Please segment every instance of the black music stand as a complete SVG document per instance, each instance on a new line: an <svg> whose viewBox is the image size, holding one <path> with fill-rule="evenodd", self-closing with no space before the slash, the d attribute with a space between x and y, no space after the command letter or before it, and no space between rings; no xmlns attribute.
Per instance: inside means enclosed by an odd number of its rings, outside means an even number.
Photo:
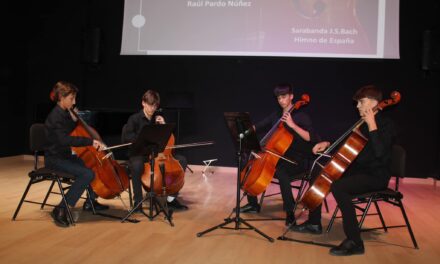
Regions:
<svg viewBox="0 0 440 264"><path fill-rule="evenodd" d="M210 228L204 231L197 233L197 237L200 237L205 234L219 228L236 230L245 229L253 230L270 241L271 243L275 240L259 230L240 217L240 191L241 183L240 178L242 154L245 151L258 151L261 149L254 129L250 119L249 113L245 112L225 112L224 114L226 122L234 143L236 149L237 161L237 173L236 196L235 217L229 217L225 219L223 223ZM224 227L231 223L235 223L235 227ZM240 227L240 224L244 224L247 228Z"/></svg>
<svg viewBox="0 0 440 264"><path fill-rule="evenodd" d="M123 222L136 210L140 207L140 211L151 221L162 212L165 214L165 219L169 221L170 225L174 227L171 217L172 211L167 208L159 201L154 190L154 173L155 157L157 157L158 153L163 152L173 130L175 125L173 123L169 124L157 124L144 126L136 140L131 146L129 153L129 157L136 156L144 156L148 157L148 162L150 162L150 189L147 193L144 199L133 207L122 221ZM149 212L147 215L142 209L142 204L149 199ZM154 208L156 209L156 214L153 213Z"/></svg>

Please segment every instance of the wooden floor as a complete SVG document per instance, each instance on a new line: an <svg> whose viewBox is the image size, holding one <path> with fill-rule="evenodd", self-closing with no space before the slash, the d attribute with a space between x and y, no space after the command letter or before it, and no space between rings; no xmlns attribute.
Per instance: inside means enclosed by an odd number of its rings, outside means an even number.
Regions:
<svg viewBox="0 0 440 264"><path fill-rule="evenodd" d="M328 255L328 248L277 240L272 244L252 230L236 230L218 229L201 237L195 236L199 232L221 223L234 206L236 173L232 168L210 168L205 177L201 172L202 167L193 166L194 174L187 173L185 185L181 192L181 200L190 207L189 211L174 213L175 226L171 227L161 216L150 222L144 215L136 215L140 223L120 223L119 221L92 215L81 210L82 202L78 203L76 211L79 215L77 226L67 228L59 228L53 223L49 214L50 206L41 211L38 205L25 203L16 221L10 221L28 180L27 173L32 167L32 158L21 156L0 159L0 192L3 196L0 200L0 263L177 263L350 263L440 263L440 188L434 186L432 179L422 180L406 179L400 187L405 196L404 203L419 245L421 249L414 249L406 228L391 229L387 234L382 231L362 233L366 248L365 255L349 257L336 257ZM337 244L344 238L339 220L330 233L317 236L298 235L289 232L287 236L319 242ZM282 206L280 195L266 199L261 215L242 215L247 218L280 217ZM252 221L254 226L275 239L283 232L284 221ZM400 224L404 222L397 207L383 205L385 220L390 224ZM45 182L32 187L28 198L42 199L48 186ZM100 200L113 208L110 212L121 215L125 214L123 205L120 200ZM373 215L366 223L367 227L377 226L378 222ZM325 228L331 214L323 213L323 223ZM334 206L334 201L330 196L329 203L332 212ZM59 196L53 195L51 202L58 202ZM269 191L276 191L278 186L271 186ZM128 203L127 195L123 193L123 200Z"/></svg>

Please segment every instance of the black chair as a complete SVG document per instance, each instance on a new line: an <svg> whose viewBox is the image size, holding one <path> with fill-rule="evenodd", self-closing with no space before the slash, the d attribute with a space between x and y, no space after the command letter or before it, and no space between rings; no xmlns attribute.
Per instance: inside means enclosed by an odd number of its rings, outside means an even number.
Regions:
<svg viewBox="0 0 440 264"><path fill-rule="evenodd" d="M126 170L130 181L129 187L128 185L129 199L130 207L133 208L133 197L131 184L132 180L128 164L127 160L120 163ZM127 132L127 124L124 124L124 125L121 132L121 143L123 143Z"/></svg>
<svg viewBox="0 0 440 264"><path fill-rule="evenodd" d="M377 215L381 221L382 227L363 229L360 231L367 231L379 229L383 229L386 233L389 228L407 227L409 233L413 242L414 248L418 249L418 245L411 227L402 202L403 194L399 190L399 179L404 177L405 173L406 152L400 145L393 145L392 150L391 164L390 171L392 176L395 177L395 185L394 189L388 188L384 190L360 194L353 197L353 203L358 210L362 212L360 221L359 222L359 228L361 228L366 217L372 215ZM399 207L405 222L405 225L387 226L385 222L381 211L378 202L384 202ZM339 210L339 207L337 206L327 228L326 232L330 232L335 219ZM372 203L376 209L376 213L368 213ZM363 207L360 205L366 205Z"/></svg>
<svg viewBox="0 0 440 264"><path fill-rule="evenodd" d="M14 214L12 220L15 220L24 202L37 204L41 205L40 209L43 209L45 205L52 206L56 206L51 204L47 204L47 200L52 190L53 187L56 182L59 189L59 193L62 197L62 201L67 209L67 216L70 223L74 225L73 216L65 198L65 189L71 186L76 177L70 174L42 167L39 168L39 156L43 151L47 141L46 137L44 124L36 123L31 126L30 131L30 149L34 154L34 168L28 175L30 179ZM32 185L37 183L50 181L51 185L42 202L26 200L27 195ZM67 187L63 187L63 184L67 184Z"/></svg>

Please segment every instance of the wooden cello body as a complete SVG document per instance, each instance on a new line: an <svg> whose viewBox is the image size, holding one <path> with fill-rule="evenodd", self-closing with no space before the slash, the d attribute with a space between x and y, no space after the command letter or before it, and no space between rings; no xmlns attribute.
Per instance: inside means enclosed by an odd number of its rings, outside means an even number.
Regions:
<svg viewBox="0 0 440 264"><path fill-rule="evenodd" d="M281 156L283 156L292 143L294 139L293 135L287 130L284 123L280 119L263 139L261 144L264 150L256 154L257 158L253 158L249 160L241 172L241 180L242 190L251 195L256 196L264 192L271 181L276 171L276 166ZM296 110L309 103L310 99L308 95L304 94L301 99L294 104L289 111L291 113Z"/></svg>
<svg viewBox="0 0 440 264"><path fill-rule="evenodd" d="M92 189L98 196L106 199L110 199L120 195L123 191L127 189L129 185L129 179L125 169L113 159L112 155L105 151L98 151L92 146L88 146L84 147L72 147L73 151L84 161L86 167L91 169L95 173L95 177L91 184ZM102 140L98 133L94 129L87 125L75 111L69 110L78 120L78 124L77 125L70 135L75 136L86 137L98 140L102 142Z"/></svg>
<svg viewBox="0 0 440 264"><path fill-rule="evenodd" d="M304 205L304 207L312 211L318 207L329 193L330 192L332 183L340 178L363 149L368 142L368 139L360 132L359 127L365 122L361 119L353 125L346 133L328 148L324 154L330 153L335 146L340 146L338 150L333 155L332 153L330 160L322 168L314 182L304 194L301 199L300 203ZM400 101L401 97L397 91L391 92L391 99L381 101L373 110L376 113L388 106L396 104Z"/></svg>
<svg viewBox="0 0 440 264"><path fill-rule="evenodd" d="M167 143L166 149L155 158L154 167L154 180L153 189L155 193L159 194L170 195L178 193L184 185L184 177L185 173L179 161L172 156L172 146L174 146L175 140L174 136L171 135ZM145 165L144 173L141 177L142 185L148 190L150 190L150 180L151 166L148 161Z"/></svg>

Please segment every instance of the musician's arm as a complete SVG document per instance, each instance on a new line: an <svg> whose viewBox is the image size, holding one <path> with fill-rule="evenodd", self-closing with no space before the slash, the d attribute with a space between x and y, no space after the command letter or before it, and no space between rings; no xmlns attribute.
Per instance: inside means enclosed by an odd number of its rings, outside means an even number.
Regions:
<svg viewBox="0 0 440 264"><path fill-rule="evenodd" d="M324 151L325 150L330 146L330 142L327 141L323 141L318 143L313 146L312 151L313 154L317 154Z"/></svg>
<svg viewBox="0 0 440 264"><path fill-rule="evenodd" d="M373 130L369 132L369 141L371 141L373 150L376 158L380 158L385 157L390 150L394 140L395 136L395 130L393 122L391 120L387 120L381 123L381 126L378 126L377 129Z"/></svg>
<svg viewBox="0 0 440 264"><path fill-rule="evenodd" d="M314 142L318 141L317 135L314 132L312 125L312 121L308 115L302 112L300 113L294 114L294 116L290 118L287 117L286 122L287 125L292 129L306 141L309 141Z"/></svg>
<svg viewBox="0 0 440 264"><path fill-rule="evenodd" d="M258 122L254 125L254 129L258 132L264 131L265 129L266 128L272 126L278 119L278 117L277 112L273 112L268 116Z"/></svg>
<svg viewBox="0 0 440 264"><path fill-rule="evenodd" d="M155 116L155 123L158 124L165 124L166 122L165 123L165 118L163 116L159 115Z"/></svg>
<svg viewBox="0 0 440 264"><path fill-rule="evenodd" d="M306 141L310 141L311 137L310 136L310 132L306 130L295 124L292 128L297 133Z"/></svg>
<svg viewBox="0 0 440 264"><path fill-rule="evenodd" d="M68 128L69 124L67 123L72 121L66 121L63 117L59 115L54 114L47 117L45 125L48 132L48 137L50 141L58 145L63 146L73 146L77 147L84 146L88 146L92 145L93 141L92 139L87 137L71 136Z"/></svg>
<svg viewBox="0 0 440 264"><path fill-rule="evenodd" d="M137 123L136 119L136 115L132 115L128 120L126 126L123 141L123 143L134 142L136 138L137 134L137 127L139 126Z"/></svg>

